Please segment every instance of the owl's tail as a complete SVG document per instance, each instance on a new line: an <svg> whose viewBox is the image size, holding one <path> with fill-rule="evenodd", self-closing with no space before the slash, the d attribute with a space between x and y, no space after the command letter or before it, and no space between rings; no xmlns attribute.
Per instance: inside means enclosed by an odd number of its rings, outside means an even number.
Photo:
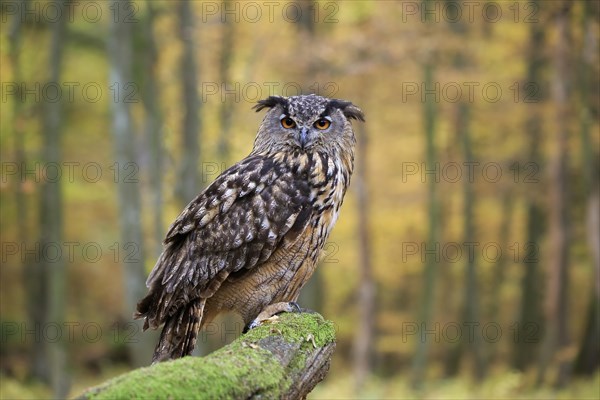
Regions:
<svg viewBox="0 0 600 400"><path fill-rule="evenodd" d="M183 357L191 354L194 349L201 323L204 305L205 300L199 298L192 301L180 308L172 315L167 317L158 343L155 349L152 361L153 364L159 362Z"/></svg>

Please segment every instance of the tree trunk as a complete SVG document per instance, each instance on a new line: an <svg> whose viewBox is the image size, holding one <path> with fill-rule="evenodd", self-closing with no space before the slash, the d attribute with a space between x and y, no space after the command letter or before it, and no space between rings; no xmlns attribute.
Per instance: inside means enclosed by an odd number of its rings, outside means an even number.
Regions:
<svg viewBox="0 0 600 400"><path fill-rule="evenodd" d="M468 251L465 288L465 303L464 307L465 322L480 322L479 301L476 261L474 252ZM464 186L464 230L465 243L470 244L475 243L475 229L473 221L474 198L473 189L473 183L465 179ZM459 106L459 120L457 131L461 132L464 152L464 157L467 163L473 163L474 161L472 153L469 129L469 110L466 104L461 103ZM472 350L474 374L477 380L480 381L485 377L486 371L486 365L484 361L483 350L483 345L481 341L481 335L474 335L473 340L468 342L469 346Z"/></svg>
<svg viewBox="0 0 600 400"><path fill-rule="evenodd" d="M191 0L183 0L178 3L179 23L179 34L183 47L180 66L181 74L184 117L182 128L181 160L177 191L177 196L182 207L188 204L200 191L200 183L198 169L200 158L200 147L201 125L200 121L201 105L197 88L199 73L196 62L196 30L194 24L196 20Z"/></svg>
<svg viewBox="0 0 600 400"><path fill-rule="evenodd" d="M234 36L234 23L230 14L222 23L222 31L221 52L219 62L219 68L221 76L221 90L223 91L231 86L231 62L233 54ZM219 159L227 164L230 153L229 139L233 113L235 109L235 103L225 101L222 97L220 108L220 127L218 149ZM221 5L227 9L231 6L231 0L225 0Z"/></svg>
<svg viewBox="0 0 600 400"><path fill-rule="evenodd" d="M594 283L591 291L587 315L581 343L574 367L574 373L589 376L600 366L600 343L598 339L600 335L600 189L598 182L598 168L600 164L598 154L594 153L590 131L592 124L590 90L592 85L591 76L597 52L598 40L591 16L598 15L598 4L593 2L584 2L583 23L583 43L579 68L579 92L581 96L580 132L583 158L584 195L587 201L586 221L588 244L592 267L591 273Z"/></svg>
<svg viewBox="0 0 600 400"><path fill-rule="evenodd" d="M27 323L31 326L41 326L44 322L44 309L42 305L46 303L42 286L46 284L43 274L43 266L39 263L33 262L27 257L21 260L22 276L22 281L27 294L26 301ZM23 108L23 95L18 84L16 96L12 104L12 119L11 123L14 134L14 141L15 159L18 178L23 176L27 160L24 141L25 134L24 125L26 119ZM12 80L17 83L24 82L20 63L22 30L23 21L21 17L21 10L25 5L25 0L18 0L17 5L18 12L12 19L9 27L8 38L9 45L8 56L12 71ZM32 249L34 245L30 242L28 199L24 191L25 183L21 177L17 183L15 193L17 236L18 243ZM34 340L28 350L28 355L31 377L41 381L49 381L47 365L48 363L44 348L44 342L40 340Z"/></svg>
<svg viewBox="0 0 600 400"><path fill-rule="evenodd" d="M474 196L473 191L474 183L467 178L463 181L464 207L464 242L466 247L463 251L467 258L465 271L463 315L463 325L480 322L478 288L475 253L472 249L475 244L475 229L473 221ZM474 336L464 335L451 353L447 367L447 374L453 376L458 372L460 361L465 350L471 350L473 358L474 377L479 381L485 376L485 365L480 334ZM462 144L465 165L472 165L473 159L469 129L470 107L466 102L458 102L455 111L455 129L457 138ZM465 74L465 68L469 65L467 53L462 46L454 50L454 66L457 72ZM466 24L461 22L448 25L451 30L464 40L468 40L468 30Z"/></svg>
<svg viewBox="0 0 600 400"><path fill-rule="evenodd" d="M163 152L162 125L162 114L159 103L160 93L156 83L157 79L156 73L158 58L156 43L153 31L155 12L152 2L147 2L147 14L142 21L144 49L142 53L143 67L142 100L145 110L145 131L150 154L149 167L150 175L149 180L151 192L151 203L153 219L152 227L154 243L152 254L157 257L162 253L162 243L165 233L163 226L163 197L162 193L163 171Z"/></svg>
<svg viewBox="0 0 600 400"><path fill-rule="evenodd" d="M463 320L464 327L480 321L478 288L475 253L472 249L475 243L475 229L473 221L474 196L472 182L465 178L464 183L464 242L467 247L462 252L467 258L465 273ZM449 375L454 375L458 372L460 361L465 350L472 350L474 374L477 381L481 381L485 376L486 370L481 339L481 335L475 335L463 335L460 339L451 356L448 371ZM469 113L468 106L461 102L457 107L456 130L462 143L465 165L470 165L474 162L469 131Z"/></svg>
<svg viewBox="0 0 600 400"><path fill-rule="evenodd" d="M44 302L38 305L45 326L55 325L62 326L65 320L66 308L66 267L65 260L61 257L51 258L46 250L55 247L62 248L63 242L63 207L61 181L58 179L54 181L44 181L41 188L40 227L41 232L40 243L40 271L43 280L41 293L44 293ZM62 159L61 142L61 135L63 119L62 101L50 101L43 104L44 115L43 132L43 160L46 165L53 163L60 165ZM66 342L62 339L52 343L46 340L44 345L47 356L47 363L44 367L55 397L61 398L65 397L69 390L68 376L66 372L67 366ZM60 83L66 27L66 18L64 13L66 1L62 0L58 5L63 11L63 17L52 23L48 66L50 83L56 84Z"/></svg>
<svg viewBox="0 0 600 400"><path fill-rule="evenodd" d="M295 399L304 398L326 376L335 347L335 325L315 313L283 314L270 324L257 327L227 346L205 357L189 357L161 363L132 371L85 391L77 399L154 398L174 399L193 398L210 399L225 398L230 399L268 398Z"/></svg>
<svg viewBox="0 0 600 400"><path fill-rule="evenodd" d="M548 326L546 333L542 362L538 378L538 383L543 383L546 367L555 355L558 374L555 383L557 387L562 387L567 383L571 360L568 351L569 340L568 333L567 293L568 283L568 255L569 233L567 207L567 170L569 127L569 72L570 26L569 22L571 2L565 1L561 5L555 18L556 28L558 37L554 55L555 73L553 87L553 96L556 107L556 132L554 153L552 157L550 168L551 177L550 196L551 203L550 216L550 242L552 247L551 254L546 304L545 309Z"/></svg>
<svg viewBox="0 0 600 400"><path fill-rule="evenodd" d="M132 56L133 52L131 24L120 18L111 22L108 49L110 64L110 73L109 80L111 88L116 88L115 92L118 97L111 102L112 110L112 127L114 139L114 149L119 178L117 184L121 238L119 247L124 274L125 318L129 321L138 301L146 294L145 284L144 249L141 222L141 207L137 158L135 150L135 138L129 103L127 97L128 90L132 84ZM151 359L147 351L148 339L142 338L131 345L129 350L133 363L138 366L147 364ZM118 15L124 15L131 7L129 0L114 0L111 6L119 10ZM140 331L142 327L142 321L135 321Z"/></svg>
<svg viewBox="0 0 600 400"><path fill-rule="evenodd" d="M502 325L501 312L500 312L503 302L501 294L503 288L505 284L506 270L509 265L510 260L510 256L507 250L509 249L510 235L513 222L513 214L515 206L514 194L510 188L505 188L501 198L502 204L502 220L498 236L498 244L502 250L498 257L496 264L493 268L492 283L489 306L489 321ZM499 356L499 351L498 346L488 346L488 352L486 358L486 364L491 365L502 362L508 362Z"/></svg>
<svg viewBox="0 0 600 400"><path fill-rule="evenodd" d="M510 258L507 254L507 250L503 250L493 270L493 281L489 313L491 321L500 323L500 306L502 301L500 293L505 279L505 272ZM507 188L502 194L502 217L503 217L498 236L501 249L508 249L512 224L514 201L512 192ZM493 360L495 351L495 345L490 355L490 360Z"/></svg>
<svg viewBox="0 0 600 400"><path fill-rule="evenodd" d="M372 360L374 348L375 300L375 284L372 274L370 228L367 168L368 140L366 129L362 125L358 128L357 163L353 186L357 197L359 255L359 271L358 304L359 314L357 330L354 343L354 373L357 390L361 390L372 369Z"/></svg>
<svg viewBox="0 0 600 400"><path fill-rule="evenodd" d="M428 254L424 268L421 307L419 320L427 329L431 329L432 322L437 264L435 258ZM428 169L432 169L437 161L435 146L435 134L436 108L434 99L427 95L424 104L424 128L426 143L426 164ZM427 249L434 249L439 243L439 206L435 179L428 179L428 205L429 227ZM416 351L413 359L411 383L414 388L421 388L425 377L429 344L428 340L418 340ZM424 64L424 81L427 88L433 87L434 81L434 62L431 54Z"/></svg>
<svg viewBox="0 0 600 400"><path fill-rule="evenodd" d="M542 335L544 321L542 320L541 303L542 291L540 285L541 276L539 269L539 247L544 231L544 212L538 190L529 190L526 194L526 212L527 216L526 233L526 241L523 245L515 244L524 251L522 260L524 272L521 282L520 318L515 328L515 338L512 364L514 368L523 371L538 357L538 350ZM539 87L546 87L543 71L546 62L544 58L545 35L543 23L534 23L530 25L526 82L535 84ZM529 148L528 161L539 168L543 162L539 149L543 147L542 123L543 119L540 108L542 103L545 99L536 94L544 91L540 90L534 95L533 102L528 104L530 110L525 125L525 130L529 139Z"/></svg>

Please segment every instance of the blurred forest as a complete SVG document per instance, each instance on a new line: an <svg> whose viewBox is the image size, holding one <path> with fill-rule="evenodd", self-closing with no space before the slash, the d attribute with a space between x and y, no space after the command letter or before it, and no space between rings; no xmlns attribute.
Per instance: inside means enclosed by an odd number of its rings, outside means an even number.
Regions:
<svg viewBox="0 0 600 400"><path fill-rule="evenodd" d="M600 398L600 189L599 58L600 2L594 1L158 1L74 1L0 0L1 276L0 398L64 398L122 372L148 363L157 337L131 318L136 302L145 294L145 279L160 252L162 237L182 208L223 170L249 153L262 115L250 110L255 102L270 95L318 94L350 100L365 110L366 124L354 123L358 136L357 166L351 187L317 273L302 292L301 305L318 311L337 325L338 344L329 377L311 394L311 398ZM198 354L208 353L239 336L242 326L235 316L225 316L201 333Z"/></svg>

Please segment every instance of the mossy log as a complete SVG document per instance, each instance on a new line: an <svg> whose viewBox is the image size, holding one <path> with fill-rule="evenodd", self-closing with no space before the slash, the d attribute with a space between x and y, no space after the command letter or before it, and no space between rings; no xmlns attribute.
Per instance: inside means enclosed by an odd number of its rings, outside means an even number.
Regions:
<svg viewBox="0 0 600 400"><path fill-rule="evenodd" d="M303 398L326 376L335 347L335 330L332 322L315 313L284 313L270 323L253 329L230 344L204 357L187 357L134 370L112 379L98 386L87 389L77 399L124 399L139 398L172 399L216 399L283 398L290 399Z"/></svg>

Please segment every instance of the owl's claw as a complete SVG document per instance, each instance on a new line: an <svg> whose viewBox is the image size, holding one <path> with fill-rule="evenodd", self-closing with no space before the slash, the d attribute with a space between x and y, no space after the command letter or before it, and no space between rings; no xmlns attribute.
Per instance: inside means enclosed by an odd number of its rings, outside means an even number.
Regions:
<svg viewBox="0 0 600 400"><path fill-rule="evenodd" d="M244 328L243 333L245 333L252 329L256 328L266 321L272 320L272 318L279 314L283 312L295 312L299 313L303 311L296 302L279 302L268 305L253 321L252 321Z"/></svg>
<svg viewBox="0 0 600 400"><path fill-rule="evenodd" d="M290 302L288 303L293 309L293 310L289 312L295 312L300 313L303 311L297 302Z"/></svg>

